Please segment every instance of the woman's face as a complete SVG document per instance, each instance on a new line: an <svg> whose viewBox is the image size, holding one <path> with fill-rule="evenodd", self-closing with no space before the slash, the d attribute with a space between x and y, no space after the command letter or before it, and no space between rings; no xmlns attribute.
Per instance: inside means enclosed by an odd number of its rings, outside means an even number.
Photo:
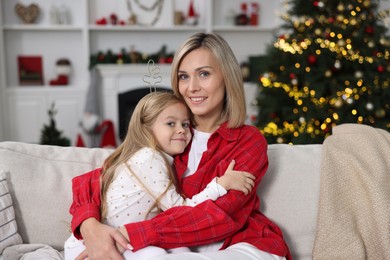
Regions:
<svg viewBox="0 0 390 260"><path fill-rule="evenodd" d="M182 61L178 71L178 84L180 94L184 97L185 101L193 113L196 120L201 118L204 119L218 120L222 112L225 94L225 88L224 79L219 65L212 53L208 49L200 48L189 52Z"/></svg>

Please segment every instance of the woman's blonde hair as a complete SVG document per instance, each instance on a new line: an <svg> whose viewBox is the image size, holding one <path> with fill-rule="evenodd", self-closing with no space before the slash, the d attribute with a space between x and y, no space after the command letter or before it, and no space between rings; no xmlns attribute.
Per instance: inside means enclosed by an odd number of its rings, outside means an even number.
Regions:
<svg viewBox="0 0 390 260"><path fill-rule="evenodd" d="M244 124L246 117L246 107L242 73L240 66L232 50L226 41L220 36L214 33L207 34L205 33L196 33L188 38L178 50L175 54L172 65L171 78L172 87L174 92L178 97L183 98L179 91L178 75L178 71L182 61L186 56L190 52L197 49L202 48L209 50L214 56L220 66L223 75L225 86L225 97L223 110L219 124L228 121L228 127L235 128Z"/></svg>
<svg viewBox="0 0 390 260"><path fill-rule="evenodd" d="M107 199L106 197L107 191L115 176L116 168L129 160L132 155L142 148L147 147L154 149L161 154L165 161L171 181L171 184L175 185L177 192L178 188L176 175L172 167L169 163L164 152L160 148L152 131L152 127L158 116L164 109L172 105L179 103L186 104L171 92L159 92L153 92L146 95L139 101L132 114L128 127L127 133L124 140L119 146L105 161L102 168L101 183L101 208L102 220L106 216L107 210ZM158 207L159 197L151 209L156 206ZM170 186L168 184L167 190Z"/></svg>

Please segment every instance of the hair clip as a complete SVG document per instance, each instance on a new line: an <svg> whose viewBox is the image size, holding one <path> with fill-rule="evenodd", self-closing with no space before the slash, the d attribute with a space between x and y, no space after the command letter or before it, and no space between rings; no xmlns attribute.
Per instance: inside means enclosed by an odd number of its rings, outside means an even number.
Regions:
<svg viewBox="0 0 390 260"><path fill-rule="evenodd" d="M154 66L154 61L151 59L147 62L148 74L144 75L142 79L144 82L150 85L150 92L153 92L152 87L154 90L155 93L156 91L156 84L160 83L162 82L162 78L160 75L160 68L156 66Z"/></svg>

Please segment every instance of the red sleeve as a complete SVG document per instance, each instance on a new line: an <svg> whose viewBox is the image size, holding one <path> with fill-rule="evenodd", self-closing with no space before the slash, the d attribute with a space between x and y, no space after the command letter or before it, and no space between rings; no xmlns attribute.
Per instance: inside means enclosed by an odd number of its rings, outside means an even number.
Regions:
<svg viewBox="0 0 390 260"><path fill-rule="evenodd" d="M88 218L93 217L100 221L100 184L100 180L101 168L99 168L79 176L73 178L72 183L73 201L69 210L69 211L72 216L71 227L72 231L76 238L81 239L82 237L79 228L82 222Z"/></svg>
<svg viewBox="0 0 390 260"><path fill-rule="evenodd" d="M207 201L195 207L176 207L163 212L153 219L136 223L131 223L125 226L129 235L130 241L133 247L137 250L149 245L154 245L166 248L170 248L180 246L193 246L207 244L219 241L233 236L236 232L240 231L247 222L252 213L259 214L259 200L256 193L257 188L268 167L267 144L264 138L256 139L246 138L247 142L242 140L237 145L237 149L228 155L224 163L217 166L213 175L217 174L222 175L230 161L234 158L236 162L235 170L242 170L250 172L256 176L256 184L250 195L245 196L243 193L236 191L229 191L228 194L214 201ZM258 221L257 214L255 222Z"/></svg>

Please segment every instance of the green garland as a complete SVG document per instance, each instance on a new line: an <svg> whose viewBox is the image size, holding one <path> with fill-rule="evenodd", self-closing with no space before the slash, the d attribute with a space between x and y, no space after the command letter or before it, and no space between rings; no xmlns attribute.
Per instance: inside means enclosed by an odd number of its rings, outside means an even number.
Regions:
<svg viewBox="0 0 390 260"><path fill-rule="evenodd" d="M110 49L105 52L101 51L97 53L90 56L90 64L89 68L91 69L99 64L129 64L146 63L150 60L152 60L156 63L171 63L174 55L174 53L167 53L165 44L157 53L147 54L132 50L128 51L123 47L119 53L115 53Z"/></svg>

